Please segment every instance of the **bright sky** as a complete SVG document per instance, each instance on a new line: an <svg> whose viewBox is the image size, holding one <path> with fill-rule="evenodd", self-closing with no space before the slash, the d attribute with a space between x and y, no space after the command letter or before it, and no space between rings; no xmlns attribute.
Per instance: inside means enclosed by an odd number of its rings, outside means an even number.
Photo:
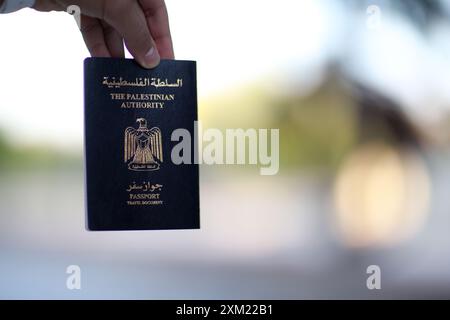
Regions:
<svg viewBox="0 0 450 320"><path fill-rule="evenodd" d="M291 71L294 61L302 61L311 66L320 57L325 37L324 12L313 0L301 1L277 1L278 10L272 7L273 1L251 0L244 1L234 0L213 1L199 0L167 0L177 58L198 60L199 97L205 97L256 79L272 70L286 69ZM8 135L22 143L48 142L64 147L82 146L83 98L83 84L82 61L88 54L73 18L66 13L39 13L26 9L16 13L0 16L0 26L3 48L0 61L0 127L7 130ZM295 39L291 37L295 29Z"/></svg>
<svg viewBox="0 0 450 320"><path fill-rule="evenodd" d="M167 0L177 59L198 60L199 99L239 87L243 84L263 79L274 72L285 75L285 82L295 78L299 88L313 82L329 55L335 53L344 35L342 28L345 17L341 8L336 5L337 1L323 0L245 0ZM83 60L88 54L73 18L65 13L39 13L26 9L17 13L0 16L2 47L0 57L0 127L21 144L40 142L50 143L66 149L78 149L82 146L83 110ZM355 33L354 39L361 42L352 65L355 69L364 68L363 76L377 84L383 84L411 101L416 101L429 92L424 89L421 79L415 79L411 69L429 55L411 32L400 25L391 25L392 29L382 31L376 42L367 37L364 27L365 12L361 12L361 34ZM444 57L433 64L421 64L421 70L427 75L433 75L434 71L450 65ZM440 93L448 91L449 75L431 85ZM381 59L373 54L373 50L379 50L379 46L389 46L390 59ZM404 57L404 44L396 40L406 35L407 50L419 53Z"/></svg>

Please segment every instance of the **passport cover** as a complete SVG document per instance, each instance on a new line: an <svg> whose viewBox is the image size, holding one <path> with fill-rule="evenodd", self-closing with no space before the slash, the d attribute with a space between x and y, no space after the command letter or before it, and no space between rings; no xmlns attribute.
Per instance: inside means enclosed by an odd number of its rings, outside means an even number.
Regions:
<svg viewBox="0 0 450 320"><path fill-rule="evenodd" d="M198 164L174 164L171 159L172 148L181 141L171 141L172 131L182 128L190 132L192 144L194 140L194 123L197 119L196 63L192 61L163 60L157 68L150 70L140 67L134 60L109 58L87 58L84 63L85 87L85 155L87 214L87 230L116 230L191 229L200 228L199 207L199 179Z"/></svg>

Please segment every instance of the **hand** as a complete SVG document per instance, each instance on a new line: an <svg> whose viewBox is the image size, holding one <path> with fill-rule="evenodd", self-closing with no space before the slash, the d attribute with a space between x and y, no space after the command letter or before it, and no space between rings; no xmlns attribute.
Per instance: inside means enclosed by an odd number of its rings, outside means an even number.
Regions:
<svg viewBox="0 0 450 320"><path fill-rule="evenodd" d="M39 11L65 11L69 5L78 5L81 10L81 31L85 42L92 56L99 57L124 57L124 43L135 59L145 68L153 68L159 64L160 58L167 59L173 59L174 55L165 0L58 0L36 0L34 8Z"/></svg>

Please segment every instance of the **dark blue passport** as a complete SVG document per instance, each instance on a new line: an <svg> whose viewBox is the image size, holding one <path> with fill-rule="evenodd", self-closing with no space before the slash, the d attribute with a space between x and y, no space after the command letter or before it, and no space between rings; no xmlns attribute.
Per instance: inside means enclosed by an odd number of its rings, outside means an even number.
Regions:
<svg viewBox="0 0 450 320"><path fill-rule="evenodd" d="M89 58L84 62L85 86L85 156L87 211L87 230L144 230L167 229L196 229L200 228L199 207L199 178L198 165L173 160L171 151L176 150L182 139L176 133L181 131L190 135L190 143L194 143L194 131L197 111L196 63L192 61L175 61L163 60L157 68L150 70L140 67L133 59ZM193 154L193 150L189 151L185 148L179 155Z"/></svg>

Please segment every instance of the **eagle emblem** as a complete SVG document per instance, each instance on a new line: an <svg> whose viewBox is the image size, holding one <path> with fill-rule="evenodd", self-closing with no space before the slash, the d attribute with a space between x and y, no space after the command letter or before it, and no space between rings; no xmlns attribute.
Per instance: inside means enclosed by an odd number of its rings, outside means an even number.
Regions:
<svg viewBox="0 0 450 320"><path fill-rule="evenodd" d="M157 127L155 127L148 129L147 124L147 120L143 118L140 118L135 121L140 125L137 129L133 127L129 127L125 130L124 139L124 162L128 164L128 169L135 171L151 171L158 170L163 161L162 138L161 130Z"/></svg>

